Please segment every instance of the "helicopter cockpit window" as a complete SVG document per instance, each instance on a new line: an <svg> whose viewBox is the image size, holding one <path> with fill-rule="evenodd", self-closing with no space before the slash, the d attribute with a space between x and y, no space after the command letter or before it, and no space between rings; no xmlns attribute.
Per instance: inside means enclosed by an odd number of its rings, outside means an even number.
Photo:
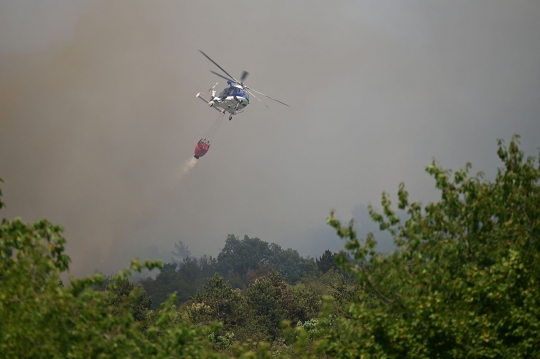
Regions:
<svg viewBox="0 0 540 359"><path fill-rule="evenodd" d="M240 88L234 87L231 87L224 89L222 93L221 92L220 97L238 96L242 96L245 97L249 100L248 94Z"/></svg>
<svg viewBox="0 0 540 359"><path fill-rule="evenodd" d="M228 87L230 88L225 88L220 95L220 97L226 97L231 95L231 93L230 93L232 89L232 88Z"/></svg>
<svg viewBox="0 0 540 359"><path fill-rule="evenodd" d="M247 97L247 93L243 89L237 88L235 90L235 95L245 97Z"/></svg>

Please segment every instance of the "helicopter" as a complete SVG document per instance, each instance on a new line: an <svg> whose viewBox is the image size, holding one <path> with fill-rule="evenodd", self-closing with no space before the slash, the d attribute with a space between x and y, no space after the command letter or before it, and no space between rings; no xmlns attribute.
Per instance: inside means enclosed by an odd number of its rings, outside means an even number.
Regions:
<svg viewBox="0 0 540 359"><path fill-rule="evenodd" d="M266 95L247 86L244 83L249 73L244 70L239 81L231 75L207 55L203 51L199 50L204 56L228 76L228 77L213 71L209 71L226 80L229 87L226 87L217 97L215 87L219 84L217 83L209 90L210 100L207 100L200 92L195 96L199 98L222 114L229 113L229 120L232 120L232 116L243 112L245 108L250 103L250 95L257 99L259 101L264 104L254 93L264 96L272 100L289 107L290 106L278 100Z"/></svg>

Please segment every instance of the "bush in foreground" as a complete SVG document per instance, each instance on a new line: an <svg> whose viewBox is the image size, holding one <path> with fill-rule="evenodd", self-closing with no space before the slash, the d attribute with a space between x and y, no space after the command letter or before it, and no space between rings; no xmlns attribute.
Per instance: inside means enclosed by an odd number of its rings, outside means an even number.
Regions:
<svg viewBox="0 0 540 359"><path fill-rule="evenodd" d="M507 149L500 140L498 154L503 164L494 181L484 180L481 175L469 176L470 164L453 174L434 163L425 170L435 179L436 187L441 193L440 201L423 207L417 202L411 203L403 184L399 186L397 207L409 215L404 223L396 214L388 195L383 193L381 214L370 208L372 218L393 235L398 250L387 256L375 252L376 241L371 234L362 242L357 237L353 222L345 227L331 214L327 222L336 229L339 236L347 240L345 247L354 255L355 263L341 262L341 266L353 273L364 290L349 310L350 318L339 318L337 325L329 329L331 334L318 344L320 351L332 357L442 358L540 358L540 191L540 168L533 158L525 158L519 147L518 137L514 137ZM378 306L370 306L369 296L377 297Z"/></svg>

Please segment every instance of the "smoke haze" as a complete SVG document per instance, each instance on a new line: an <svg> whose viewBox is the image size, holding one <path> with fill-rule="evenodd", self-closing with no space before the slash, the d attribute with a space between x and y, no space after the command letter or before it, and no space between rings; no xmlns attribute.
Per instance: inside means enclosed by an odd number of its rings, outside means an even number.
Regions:
<svg viewBox="0 0 540 359"><path fill-rule="evenodd" d="M378 203L382 190L394 194L400 181L405 182L413 199L435 200L432 181L422 170L434 157L446 167L456 169L471 161L475 172L482 170L492 177L498 164L495 139L521 134L523 147L529 155L537 155L540 144L540 3L535 0L491 0L440 2L412 0L402 2L360 1L185 2L171 1L0 1L0 176L5 180L3 217L21 216L26 222L44 218L64 226L74 274L81 275L99 269L106 272L125 267L133 256L145 256L149 247L167 259L167 252L179 238L196 254L214 255L220 250L228 233L253 236L299 250L302 255L320 255L325 248L340 249L342 244L323 223L331 207L343 218L366 216L365 203ZM195 144L212 123L216 113L194 97L219 82L219 92L225 83L208 72L217 69L198 52L200 48L235 77L248 70L247 85L291 105L291 109L265 99L268 109L254 100L245 112L222 124L213 138L211 151L198 161L191 158Z"/></svg>

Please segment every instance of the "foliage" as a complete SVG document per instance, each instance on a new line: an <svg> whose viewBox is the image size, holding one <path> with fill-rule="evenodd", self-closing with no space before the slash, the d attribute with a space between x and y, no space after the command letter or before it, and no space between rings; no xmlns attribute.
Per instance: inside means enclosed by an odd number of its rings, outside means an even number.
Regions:
<svg viewBox="0 0 540 359"><path fill-rule="evenodd" d="M270 243L263 241L258 238L251 238L246 236L241 240L230 233L226 240L225 245L217 257L217 269L220 274L226 278L236 275L240 277L239 285L236 287L245 288L250 283L246 278L247 273L251 270L259 270L261 273L269 271L264 271L263 268L274 269L280 272L289 282L294 283L298 281L302 276L316 269L312 260L301 257L296 250L289 249L285 250L275 243Z"/></svg>
<svg viewBox="0 0 540 359"><path fill-rule="evenodd" d="M540 288L538 284L540 279L540 166L536 166L533 158L525 158L519 147L518 137L514 137L507 149L500 140L498 154L504 166L493 181L484 180L481 174L469 177L470 164L453 175L434 162L425 169L435 180L435 186L441 193L441 200L423 207L419 202L410 203L403 183L398 188L398 208L407 212L409 218L403 222L396 213L386 192L382 197L382 214L370 208L372 218L394 236L398 250L386 256L375 252L376 240L371 234L362 242L357 237L353 222L344 227L331 213L328 222L346 242L345 246L354 256L355 263L340 262L340 266L354 274L363 290L357 300L349 306L350 318L340 317L337 324L318 345L320 352L335 358L365 357L406 358L540 358ZM378 299L375 307L369 305L369 295Z"/></svg>
<svg viewBox="0 0 540 359"><path fill-rule="evenodd" d="M68 269L69 259L64 253L65 239L61 236L62 228L44 220L31 224L23 223L19 218L12 221L3 219L0 228L0 352L3 358L40 358L63 357L77 358L100 357L117 357L144 358L148 357L207 358L220 356L205 348L208 329L192 326L187 323L178 322L178 313L173 304L177 298L171 297L154 316L144 334L141 330L142 323L136 321L137 310L131 305L126 305L126 299L143 307L149 305L140 289L131 287L126 280L130 272L126 270L115 276L109 284L109 290L99 291L91 289L103 285L105 277L99 274L81 279L71 279L70 285L61 285L60 274ZM161 264L155 262L140 263L132 260L132 269L139 271L144 268L153 269Z"/></svg>
<svg viewBox="0 0 540 359"><path fill-rule="evenodd" d="M182 240L178 240L178 242L173 244L176 250L177 251L172 251L171 254L172 254L179 260L181 260L185 258L191 257L191 253L188 247ZM174 258L173 259L174 262L177 262Z"/></svg>
<svg viewBox="0 0 540 359"><path fill-rule="evenodd" d="M269 245L271 252L270 263L274 269L278 271L286 280L287 282L292 284L296 283L304 276L310 273L317 271L317 268L313 260L309 258L304 258L299 255L298 251L289 248L285 250L278 245L273 243Z"/></svg>
<svg viewBox="0 0 540 359"><path fill-rule="evenodd" d="M203 256L199 258L189 257L183 258L181 262L169 263L165 264L155 278L147 278L140 281L141 284L152 299L152 309L157 309L160 303L164 302L172 292L176 294L179 302L186 302L192 296L206 283L206 279L212 276L216 271L217 262L215 258Z"/></svg>
<svg viewBox="0 0 540 359"><path fill-rule="evenodd" d="M109 306L112 306L112 314L115 315L125 310L130 311L135 321L144 323L141 326L141 330L146 330L149 324L149 320L151 316L150 310L152 301L141 285L135 285L127 279L123 278L110 278L107 282L106 288L112 295Z"/></svg>
<svg viewBox="0 0 540 359"><path fill-rule="evenodd" d="M257 322L264 333L270 338L274 340L278 338L281 332L279 326L282 320L286 319L286 312L282 302L287 286L282 276L277 271L273 271L266 277L260 278L251 286L247 290L246 295L249 307L255 312Z"/></svg>
<svg viewBox="0 0 540 359"><path fill-rule="evenodd" d="M313 260L301 257L296 250L288 249L284 250L279 245L246 236L241 240L233 235L229 234L222 249L217 258L210 257L205 255L198 258L188 256L179 261L173 263L165 264L155 278L147 278L140 281L147 293L152 299L152 309L156 309L172 293L176 294L180 302L185 302L204 286L207 279L218 273L234 288L246 289L249 285L254 283L257 278L267 276L270 271L274 269L280 272L289 283L295 283L307 275L318 273L317 268ZM179 241L175 245L179 254L184 246L183 242Z"/></svg>
<svg viewBox="0 0 540 359"><path fill-rule="evenodd" d="M241 274L245 274L249 269L258 268L260 263L265 264L269 264L271 253L268 243L263 241L258 238L250 238L245 235L243 241L231 234L230 233L225 242L224 248L222 249L217 258L219 263L219 272L226 276L229 272L233 272Z"/></svg>
<svg viewBox="0 0 540 359"><path fill-rule="evenodd" d="M301 284L298 284L293 286L288 286L282 296L280 305L284 308L286 315L286 319L292 322L301 321L308 321L313 318L317 317L319 312L322 308L322 297L313 291Z"/></svg>
<svg viewBox="0 0 540 359"><path fill-rule="evenodd" d="M314 318L304 322L300 321L296 324L296 328L302 329L309 335L309 339L311 340L320 333L319 324L318 326L319 319Z"/></svg>
<svg viewBox="0 0 540 359"><path fill-rule="evenodd" d="M190 319L195 323L208 323L215 321L222 323L224 330L231 330L245 325L247 317L246 315L249 310L246 305L246 300L239 292L226 283L219 275L216 274L208 280L208 285L204 286L203 292L198 291L192 299L192 304L188 312Z"/></svg>
<svg viewBox="0 0 540 359"><path fill-rule="evenodd" d="M233 344L235 337L234 333L230 332L227 332L223 334L225 335L218 335L214 333L209 334L208 338L215 348L219 350L224 350L229 348Z"/></svg>
<svg viewBox="0 0 540 359"><path fill-rule="evenodd" d="M323 273L327 273L330 269L337 268L335 261L335 256L336 258L337 253L333 253L329 250L327 249L323 254L322 256L316 259L316 264L319 270Z"/></svg>
<svg viewBox="0 0 540 359"><path fill-rule="evenodd" d="M315 272L305 275L299 280L298 284L301 284L305 286L305 288L309 289L321 296L326 295L332 295L334 292L337 285L343 281L350 284L354 283L351 276L344 276L341 271L332 269L323 274L320 272Z"/></svg>
<svg viewBox="0 0 540 359"><path fill-rule="evenodd" d="M255 283L248 287L244 294L238 289L234 289L218 274L208 280L208 284L192 298L191 303L185 306L185 310L191 322L198 325L206 325L212 322L218 322L223 326L211 334L211 341L215 348L222 348L229 347L219 336L226 337L227 333L234 334L234 339L243 342L259 342L264 339L277 343L284 340L281 325L283 319L293 323L307 322L316 317L321 307L321 296L299 284L292 286L286 283L283 276L277 271L273 270L265 277L258 278Z"/></svg>
<svg viewBox="0 0 540 359"><path fill-rule="evenodd" d="M181 261L167 264L132 261L131 270L161 268L155 279L147 278L137 285L128 280L130 269L108 278L100 274L80 279L71 278L66 286L59 279L68 270L70 259L64 252L63 229L44 220L33 223L3 219L0 226L0 358L100 357L219 358L223 357L254 358L529 358L540 357L540 286L540 163L523 155L516 136L507 148L500 141L498 155L504 164L493 181L484 180L481 174L469 176L470 164L453 174L434 161L427 169L441 195L440 200L423 207L419 202L411 202L403 184L399 185L397 211L385 192L382 197L382 214L370 206L370 215L380 228L393 236L397 247L395 252L384 255L375 250L377 242L370 232L363 241L359 239L353 222L343 226L331 213L328 222L346 242L348 252L333 253L328 250L314 260L302 257L295 251L256 238L228 236L224 247L217 258L184 256ZM177 255L188 250L180 240L176 247Z"/></svg>
<svg viewBox="0 0 540 359"><path fill-rule="evenodd" d="M290 286L284 281L284 277L277 271L271 271L267 277L260 278L251 286L246 291L247 302L249 306L255 313L255 319L258 323L260 329L269 339L274 340L278 339L281 335L281 330L280 325L283 320L288 320L294 323L308 320L317 316L321 306L321 299L317 294L301 285L294 286Z"/></svg>

